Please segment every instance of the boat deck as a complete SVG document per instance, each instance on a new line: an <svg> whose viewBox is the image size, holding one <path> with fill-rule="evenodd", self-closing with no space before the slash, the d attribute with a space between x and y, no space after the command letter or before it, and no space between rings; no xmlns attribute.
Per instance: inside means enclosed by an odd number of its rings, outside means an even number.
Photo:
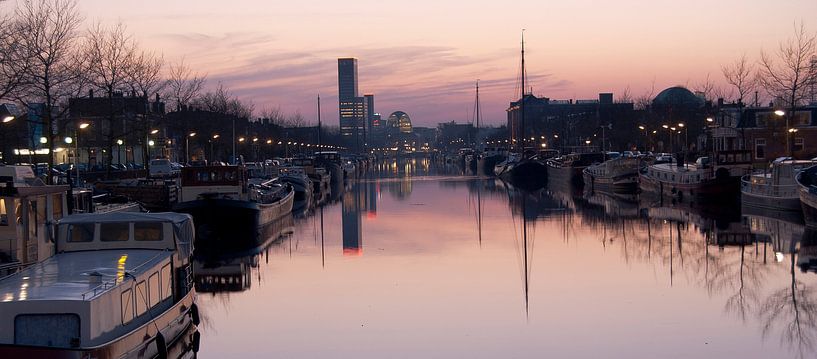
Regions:
<svg viewBox="0 0 817 359"><path fill-rule="evenodd" d="M67 300L78 301L89 300L121 283L127 273L136 277L170 257L172 253L167 251L123 249L119 250L109 250L62 253L30 266L19 272L0 281L0 302L48 300Z"/></svg>

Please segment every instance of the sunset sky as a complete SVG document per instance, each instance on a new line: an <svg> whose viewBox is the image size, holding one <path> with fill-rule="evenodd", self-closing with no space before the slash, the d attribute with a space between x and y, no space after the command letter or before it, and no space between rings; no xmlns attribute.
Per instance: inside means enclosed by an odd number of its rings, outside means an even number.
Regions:
<svg viewBox="0 0 817 359"><path fill-rule="evenodd" d="M444 121L464 122L473 118L474 82L480 78L484 122L496 125L505 121L505 107L515 96L521 29L526 29L527 70L535 95L559 99L596 98L599 92L613 92L618 96L628 85L633 96L643 95L655 84L656 91L678 84L694 87L709 75L713 81L722 84L721 66L745 54L756 60L761 48L774 49L779 41L789 37L796 21L802 21L811 32L817 31L817 0L759 1L676 1L658 0L586 1L445 1L435 0L393 1L389 0L343 1L165 1L145 0L138 3L103 0L84 0L79 2L87 23L123 21L143 47L162 53L168 62L177 62L183 55L192 68L208 75L208 85L212 87L221 82L237 96L254 102L257 110L278 105L286 112L299 111L309 123L316 119L315 97L321 93L323 118L330 124L337 125L337 57L358 57L360 92L375 93L376 110L385 116L398 109L409 113L415 125L431 126Z"/></svg>

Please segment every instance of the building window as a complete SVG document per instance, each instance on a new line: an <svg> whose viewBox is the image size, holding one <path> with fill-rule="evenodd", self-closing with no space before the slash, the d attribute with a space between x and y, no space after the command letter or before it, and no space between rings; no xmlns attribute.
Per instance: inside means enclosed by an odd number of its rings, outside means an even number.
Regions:
<svg viewBox="0 0 817 359"><path fill-rule="evenodd" d="M794 138L793 149L791 150L796 151L802 151L804 148L804 138Z"/></svg>
<svg viewBox="0 0 817 359"><path fill-rule="evenodd" d="M758 159L765 159L765 152L766 142L764 138L757 138L759 139L755 139L755 158Z"/></svg>

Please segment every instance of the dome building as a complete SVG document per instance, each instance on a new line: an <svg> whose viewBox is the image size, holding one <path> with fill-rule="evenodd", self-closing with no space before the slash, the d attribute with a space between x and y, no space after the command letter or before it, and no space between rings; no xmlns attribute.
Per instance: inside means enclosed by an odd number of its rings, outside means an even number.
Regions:
<svg viewBox="0 0 817 359"><path fill-rule="evenodd" d="M653 100L653 106L660 108L674 108L695 109L703 107L705 103L705 101L684 87L677 86L668 88L660 92Z"/></svg>
<svg viewBox="0 0 817 359"><path fill-rule="evenodd" d="M412 126L410 118L405 112L399 111L394 111L388 118L386 122L386 127L389 133L400 133L407 134L412 133Z"/></svg>

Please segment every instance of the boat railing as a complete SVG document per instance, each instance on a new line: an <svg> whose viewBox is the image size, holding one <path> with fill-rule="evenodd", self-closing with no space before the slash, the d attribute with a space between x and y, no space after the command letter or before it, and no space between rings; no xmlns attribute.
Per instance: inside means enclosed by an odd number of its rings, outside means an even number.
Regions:
<svg viewBox="0 0 817 359"><path fill-rule="evenodd" d="M123 270L122 272L118 272L114 277L108 280L102 282L98 285L81 294L82 300L93 298L109 289L114 287L120 283L124 280L126 276L130 276L135 279L129 272ZM144 263L148 263L157 257L161 255L165 251L161 251L154 256L154 257ZM142 264L129 270L133 271L139 269L146 264Z"/></svg>
<svg viewBox="0 0 817 359"><path fill-rule="evenodd" d="M26 266L26 265L19 261L15 261L15 262L0 264L0 280L1 280L18 272Z"/></svg>
<svg viewBox="0 0 817 359"><path fill-rule="evenodd" d="M759 195L774 197L798 197L798 184L778 185L767 183L757 183L753 182L750 175L745 175L741 177L741 191L748 194Z"/></svg>

